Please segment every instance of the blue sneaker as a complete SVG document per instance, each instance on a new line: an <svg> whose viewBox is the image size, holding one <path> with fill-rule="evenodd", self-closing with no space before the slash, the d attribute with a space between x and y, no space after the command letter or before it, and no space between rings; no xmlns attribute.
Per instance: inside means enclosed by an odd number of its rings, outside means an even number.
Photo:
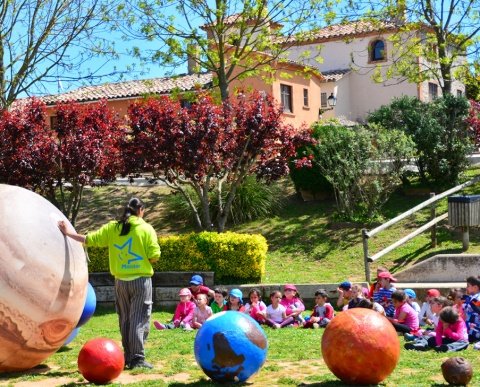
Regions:
<svg viewBox="0 0 480 387"><path fill-rule="evenodd" d="M404 336L405 340L408 341L414 341L417 337L414 335L410 333L405 333Z"/></svg>

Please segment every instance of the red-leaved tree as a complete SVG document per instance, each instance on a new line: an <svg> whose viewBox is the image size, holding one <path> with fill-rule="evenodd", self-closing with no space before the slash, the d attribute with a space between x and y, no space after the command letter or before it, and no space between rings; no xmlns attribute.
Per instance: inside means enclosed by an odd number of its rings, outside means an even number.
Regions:
<svg viewBox="0 0 480 387"><path fill-rule="evenodd" d="M475 101L470 99L470 108L469 115L466 121L468 124L475 142L475 146L478 147L480 146L480 102Z"/></svg>
<svg viewBox="0 0 480 387"><path fill-rule="evenodd" d="M15 106L10 110L4 110L0 112L0 182L2 183L21 186L42 193L51 184L56 173L54 160L57 158L58 150L56 136L45 124L45 105L37 99L27 99L24 104Z"/></svg>
<svg viewBox="0 0 480 387"><path fill-rule="evenodd" d="M119 146L125 133L114 113L107 105L106 100L95 104L82 105L74 102L62 103L57 106L57 126L53 129L57 132L59 152L57 160L57 172L55 183L47 194L49 199L58 206L61 210L70 220L74 224L77 217L82 198L84 187L88 185L93 186L97 184L97 179L101 182L113 181L121 168L120 151Z"/></svg>
<svg viewBox="0 0 480 387"><path fill-rule="evenodd" d="M129 116L131 131L126 144L122 147L125 164L124 173L149 172L185 197L194 214L196 223L199 229L224 231L225 226L236 191L247 175L254 174L259 178L271 181L278 179L288 173L288 159L295 155L295 147L308 137L305 130L299 131L283 123L281 107L270 97L255 92L250 98L242 96L232 101L226 101L221 105L215 104L212 98L206 95L199 96L198 100L190 106L182 108L179 102L167 97L151 99L133 104L129 109ZM218 205L216 218L212 219L212 211L209 193L215 192ZM200 204L198 209L186 186L191 187L199 199ZM228 192L223 192L226 186Z"/></svg>

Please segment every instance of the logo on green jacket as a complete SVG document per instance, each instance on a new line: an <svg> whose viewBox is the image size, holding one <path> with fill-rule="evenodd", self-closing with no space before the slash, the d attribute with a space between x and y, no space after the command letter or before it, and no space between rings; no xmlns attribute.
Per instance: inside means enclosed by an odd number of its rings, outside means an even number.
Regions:
<svg viewBox="0 0 480 387"><path fill-rule="evenodd" d="M122 245L114 244L114 247L119 250L118 257L121 261L127 261L127 264L123 263L122 266L123 269L135 268L139 268L141 266L137 264L132 264L132 262L138 261L144 259L139 255L132 251L132 239L131 237Z"/></svg>

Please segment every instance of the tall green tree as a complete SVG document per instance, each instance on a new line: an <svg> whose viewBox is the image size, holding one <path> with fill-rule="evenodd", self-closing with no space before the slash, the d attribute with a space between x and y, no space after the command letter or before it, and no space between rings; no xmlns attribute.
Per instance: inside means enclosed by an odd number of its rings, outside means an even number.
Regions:
<svg viewBox="0 0 480 387"><path fill-rule="evenodd" d="M7 107L20 96L46 92L45 83L78 80L84 77L92 78L92 74L83 72L80 66L95 55L111 52L110 44L105 40L100 38L102 29L115 3L102 0L1 0L0 5L0 108Z"/></svg>
<svg viewBox="0 0 480 387"><path fill-rule="evenodd" d="M378 78L388 79L400 77L416 83L436 78L444 94L452 93L452 83L455 78L461 78L471 63L478 59L479 50L480 12L480 2L473 0L460 1L446 0L370 0L364 2L354 2L347 0L346 14L353 19L364 17L374 20L386 20L396 22L399 30L390 38L394 45L394 64L386 63L383 71L376 74ZM383 65L378 65L379 71Z"/></svg>
<svg viewBox="0 0 480 387"><path fill-rule="evenodd" d="M235 79L264 73L268 76L272 63L280 59L284 52L289 49L294 39L306 31L319 27L320 18L328 18L330 14L328 10L329 2L325 0L276 0L272 1L260 0L131 0L129 6L124 9L128 15L128 35L145 39L151 42L151 48L134 48L133 54L145 60L164 66L176 68L189 58L198 69L214 72L222 100L226 100L230 92L229 85ZM257 56L253 53L264 53Z"/></svg>

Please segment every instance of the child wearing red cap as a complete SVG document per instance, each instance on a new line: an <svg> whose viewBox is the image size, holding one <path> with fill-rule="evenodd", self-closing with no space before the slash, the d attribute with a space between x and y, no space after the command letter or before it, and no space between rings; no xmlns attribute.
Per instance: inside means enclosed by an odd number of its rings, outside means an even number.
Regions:
<svg viewBox="0 0 480 387"><path fill-rule="evenodd" d="M298 324L303 325L304 319L302 316L302 312L306 309L299 295L296 287L292 284L285 284L284 287L284 294L280 302L286 309L286 316L292 316Z"/></svg>
<svg viewBox="0 0 480 387"><path fill-rule="evenodd" d="M378 276L380 283L380 289L374 292L374 301L381 305L384 309L387 317L393 317L395 310L391 297L393 293L396 289L392 283L397 281L396 280L389 271L379 273Z"/></svg>
<svg viewBox="0 0 480 387"><path fill-rule="evenodd" d="M426 295L425 300L423 304L419 313L419 317L420 325L435 325L435 323L438 319L434 314L431 309L431 303L434 298L440 297L440 292L436 289L428 289Z"/></svg>

